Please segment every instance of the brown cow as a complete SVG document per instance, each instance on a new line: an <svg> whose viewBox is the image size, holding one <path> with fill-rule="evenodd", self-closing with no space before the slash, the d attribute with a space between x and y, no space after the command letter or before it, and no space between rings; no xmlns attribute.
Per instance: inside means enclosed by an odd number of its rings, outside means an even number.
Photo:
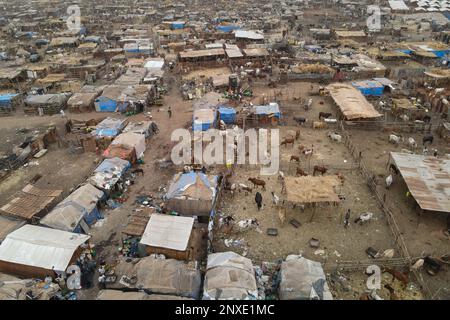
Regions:
<svg viewBox="0 0 450 320"><path fill-rule="evenodd" d="M388 273L392 275L393 277L392 282L395 279L399 280L404 286L405 287L407 286L409 282L409 275L396 270L388 268L385 268L383 271Z"/></svg>
<svg viewBox="0 0 450 320"><path fill-rule="evenodd" d="M314 166L314 168L313 175L314 177L316 172L320 172L322 176L326 173L328 169L326 167L322 166L319 166L318 165Z"/></svg>
<svg viewBox="0 0 450 320"><path fill-rule="evenodd" d="M265 181L255 178L249 178L248 181L251 181L253 184L255 189L258 186L262 186L265 191L265 183L266 185Z"/></svg>

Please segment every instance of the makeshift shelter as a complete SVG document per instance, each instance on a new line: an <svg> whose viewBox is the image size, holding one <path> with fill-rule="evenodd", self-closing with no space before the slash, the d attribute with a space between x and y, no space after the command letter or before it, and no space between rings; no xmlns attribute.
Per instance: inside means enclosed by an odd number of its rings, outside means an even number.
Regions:
<svg viewBox="0 0 450 320"><path fill-rule="evenodd" d="M218 108L219 120L221 120L225 122L227 124L231 124L235 123L236 119L236 110L230 107L229 107L222 106Z"/></svg>
<svg viewBox="0 0 450 320"><path fill-rule="evenodd" d="M390 157L398 169L406 184L411 194L414 198L421 209L424 210L450 213L450 199L449 195L450 185L450 157L441 157L427 156L414 154L390 152Z"/></svg>
<svg viewBox="0 0 450 320"><path fill-rule="evenodd" d="M123 119L117 119L108 117L102 121L98 124L97 123L96 129L93 134L97 137L99 138L104 137L114 137L118 135L126 125L127 121Z"/></svg>
<svg viewBox="0 0 450 320"><path fill-rule="evenodd" d="M5 94L0 94L0 115L5 114L9 114L13 112L16 108L19 103L20 98L20 94L11 93L7 93Z"/></svg>
<svg viewBox="0 0 450 320"><path fill-rule="evenodd" d="M125 132L117 136L111 143L110 147L119 146L124 146L134 148L136 156L135 157L137 160L143 156L146 149L146 145L145 136L141 134L132 132ZM104 155L109 158L108 147L105 151Z"/></svg>
<svg viewBox="0 0 450 320"><path fill-rule="evenodd" d="M58 284L55 283L45 284L41 281L36 279L22 279L9 275L0 273L0 283L2 284L0 287L0 301L5 300L29 300L30 295L31 296L38 300L49 300L55 296L59 292L60 288Z"/></svg>
<svg viewBox="0 0 450 320"><path fill-rule="evenodd" d="M200 172L190 172L188 173L179 173L175 175L171 183L165 196L166 206L169 210L176 211L182 215L197 216L210 216L217 193L217 176L207 175Z"/></svg>
<svg viewBox="0 0 450 320"><path fill-rule="evenodd" d="M105 191L109 191L113 189L113 188L121 178L126 171L131 167L130 161L123 160L117 157L113 157L115 158L106 159L94 170L94 174L90 177L89 182L94 186Z"/></svg>
<svg viewBox="0 0 450 320"><path fill-rule="evenodd" d="M190 256L191 236L194 223L194 217L171 216L173 215L152 214L150 218L140 241L140 245L144 247L145 252L148 254L162 254L168 258L171 258L181 260L188 260Z"/></svg>
<svg viewBox="0 0 450 320"><path fill-rule="evenodd" d="M254 106L254 108L253 109L258 121L262 123L272 123L276 122L281 118L281 114L278 103L269 103L268 105L264 105Z"/></svg>
<svg viewBox="0 0 450 320"><path fill-rule="evenodd" d="M27 277L38 278L43 278L49 275L54 276L54 271L60 273L65 272L68 266L76 261L81 251L80 246L87 242L90 236L72 233L48 228L31 225L24 225L24 226L9 234L0 245L0 272Z"/></svg>
<svg viewBox="0 0 450 320"><path fill-rule="evenodd" d="M352 82L352 85L360 91L363 95L368 96L382 96L384 92L384 85L377 81L367 80L363 81Z"/></svg>
<svg viewBox="0 0 450 320"><path fill-rule="evenodd" d="M158 132L158 127L155 121L141 121L139 122L131 122L127 125L123 131L125 133L130 132L138 134L141 134L145 136L145 138L148 138L152 136Z"/></svg>
<svg viewBox="0 0 450 320"><path fill-rule="evenodd" d="M115 112L119 109L119 104L124 100L120 98L125 87L124 86L114 85L109 86L105 87L102 93L94 102L95 108L97 112Z"/></svg>
<svg viewBox="0 0 450 320"><path fill-rule="evenodd" d="M79 92L81 93L76 93L72 96L70 98L67 103L70 112L86 112L92 110L94 107L94 102L96 98L97 98L99 94L97 93L83 93Z"/></svg>
<svg viewBox="0 0 450 320"><path fill-rule="evenodd" d="M286 195L286 200L292 203L303 204L326 203L336 203L340 202L336 189L340 184L339 179L335 176L306 176L302 177L285 177Z"/></svg>
<svg viewBox="0 0 450 320"><path fill-rule="evenodd" d="M196 109L193 113L193 130L196 131L205 131L209 129L214 127L216 119L215 120L216 115L215 111L211 109Z"/></svg>
<svg viewBox="0 0 450 320"><path fill-rule="evenodd" d="M87 183L76 190L72 193L60 203L48 214L44 218L39 221L41 225L65 231L80 233L82 232L87 233L89 232L89 226L96 222L97 220L103 218L98 208L98 203L104 196L104 192Z"/></svg>
<svg viewBox="0 0 450 320"><path fill-rule="evenodd" d="M28 114L39 114L41 109L43 114L51 115L59 113L61 110L65 109L69 96L64 93L59 93L57 94L31 95L27 96L24 101L25 105L24 112Z"/></svg>
<svg viewBox="0 0 450 320"><path fill-rule="evenodd" d="M47 210L61 194L63 190L44 189L38 188L30 184L28 184L7 204L0 208L0 212L5 215L30 221L34 218L38 218L46 214Z"/></svg>
<svg viewBox="0 0 450 320"><path fill-rule="evenodd" d="M208 258L203 291L203 300L254 300L258 299L258 291L255 274L251 260L233 252L222 252L208 255Z"/></svg>
<svg viewBox="0 0 450 320"><path fill-rule="evenodd" d="M370 104L360 91L355 88L349 84L339 83L335 83L328 85L327 89L328 89L332 98L342 113L344 118L347 120L368 119L375 119L383 116L377 111L376 111L372 104Z"/></svg>
<svg viewBox="0 0 450 320"><path fill-rule="evenodd" d="M279 288L279 296L280 300L333 300L333 298L327 283L325 274L320 262L312 261L300 256L288 256L286 261L282 261L280 273L281 277Z"/></svg>
<svg viewBox="0 0 450 320"><path fill-rule="evenodd" d="M118 281L107 285L107 289L139 289L151 294L157 294L172 295L196 299L199 298L201 287L201 274L199 270L194 268L193 264L183 262L183 261L172 259L163 259L150 256L144 258L133 260L129 262L122 260L115 266L115 272L118 277Z"/></svg>

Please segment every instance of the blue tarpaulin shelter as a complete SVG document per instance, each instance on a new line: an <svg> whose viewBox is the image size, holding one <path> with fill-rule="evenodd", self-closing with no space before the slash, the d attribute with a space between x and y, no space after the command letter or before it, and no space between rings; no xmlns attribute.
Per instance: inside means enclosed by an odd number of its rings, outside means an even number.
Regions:
<svg viewBox="0 0 450 320"><path fill-rule="evenodd" d="M9 107L12 105L12 101L14 97L18 96L18 94L8 93L9 94L4 94L0 95L0 108L3 107Z"/></svg>
<svg viewBox="0 0 450 320"><path fill-rule="evenodd" d="M240 28L240 27L236 25L231 25L232 24L228 25L220 25L216 26L216 30L223 32L230 32L235 30L239 30Z"/></svg>
<svg viewBox="0 0 450 320"><path fill-rule="evenodd" d="M176 29L184 29L185 25L185 22L183 21L175 21L171 23L171 28L175 30Z"/></svg>
<svg viewBox="0 0 450 320"><path fill-rule="evenodd" d="M215 126L215 122L216 118L215 110L211 109L196 109L198 110L194 110L193 117L193 131L205 131Z"/></svg>
<svg viewBox="0 0 450 320"><path fill-rule="evenodd" d="M255 106L255 114L259 116L268 116L272 115L276 118L280 119L281 115L279 108L279 105L276 103L268 103L270 104L266 105Z"/></svg>
<svg viewBox="0 0 450 320"><path fill-rule="evenodd" d="M193 171L188 173L180 173L175 176L166 193L165 198L168 209L175 211L183 215L193 215L210 216L215 197L216 198L218 177L211 175L207 175L201 172L195 172Z"/></svg>
<svg viewBox="0 0 450 320"><path fill-rule="evenodd" d="M96 126L96 130L94 131L94 135L98 137L114 137L118 135L125 126L126 125L125 120L119 119L110 118L108 117L102 121Z"/></svg>
<svg viewBox="0 0 450 320"><path fill-rule="evenodd" d="M235 122L236 116L236 112L233 108L222 106L218 108L218 111L220 120L224 121L227 124L231 124Z"/></svg>
<svg viewBox="0 0 450 320"><path fill-rule="evenodd" d="M89 226L95 223L99 219L104 218L98 209L97 203L105 197L104 192L96 188L92 185L88 183L77 189L59 204L47 215L40 221L41 224L55 229L77 233L88 232Z"/></svg>
<svg viewBox="0 0 450 320"><path fill-rule="evenodd" d="M363 95L368 96L379 96L383 95L384 89L384 85L381 83L377 81L371 80L364 80L366 81L362 81L352 82L352 85L360 91Z"/></svg>

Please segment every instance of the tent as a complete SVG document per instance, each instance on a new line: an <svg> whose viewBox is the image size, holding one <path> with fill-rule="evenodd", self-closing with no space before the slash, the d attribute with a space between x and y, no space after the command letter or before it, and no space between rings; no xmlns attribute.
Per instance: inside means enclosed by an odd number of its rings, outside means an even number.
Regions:
<svg viewBox="0 0 450 320"><path fill-rule="evenodd" d="M77 189L59 204L48 214L44 218L40 220L40 224L56 229L78 233L84 232L88 233L89 229L88 226L96 222L97 220L102 218L102 216L98 209L97 204L104 196L104 192L99 190L90 184L88 183Z"/></svg>
<svg viewBox="0 0 450 320"><path fill-rule="evenodd" d="M327 283L326 281L326 277L320 262L312 261L300 256L291 255L287 257L285 261L282 262L280 271L281 275L281 279L279 287L279 298L282 300L332 300L333 298Z"/></svg>
<svg viewBox="0 0 450 320"><path fill-rule="evenodd" d="M177 173L171 183L165 196L167 207L170 210L176 211L182 215L204 215L209 216L211 212L213 204L217 191L217 176L210 176L206 175L201 172Z"/></svg>
<svg viewBox="0 0 450 320"><path fill-rule="evenodd" d="M270 103L267 105L254 106L255 114L259 117L267 117L273 116L276 118L280 119L281 115L279 107L280 106L276 103Z"/></svg>
<svg viewBox="0 0 450 320"><path fill-rule="evenodd" d="M224 121L227 124L232 124L235 122L236 118L236 112L233 108L222 106L218 108L219 118L219 119Z"/></svg>
<svg viewBox="0 0 450 320"><path fill-rule="evenodd" d="M122 176L131 166L130 162L117 157L113 157L115 158L105 159L94 171L94 173L89 180L92 185L105 191L111 190L116 184Z"/></svg>
<svg viewBox="0 0 450 320"><path fill-rule="evenodd" d="M203 300L256 300L258 297L258 290L253 266L251 260L233 252L223 252L219 253L209 254L208 259L204 283Z"/></svg>

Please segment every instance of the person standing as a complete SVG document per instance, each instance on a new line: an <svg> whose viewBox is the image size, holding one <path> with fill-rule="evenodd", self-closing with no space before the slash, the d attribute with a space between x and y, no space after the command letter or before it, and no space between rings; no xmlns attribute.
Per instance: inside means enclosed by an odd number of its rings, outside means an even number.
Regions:
<svg viewBox="0 0 450 320"><path fill-rule="evenodd" d="M168 110L169 120L172 116L172 110L170 106L169 105Z"/></svg>
<svg viewBox="0 0 450 320"><path fill-rule="evenodd" d="M257 205L258 210L259 212L262 206L262 194L261 196L260 192L256 192L255 199L255 201Z"/></svg>
<svg viewBox="0 0 450 320"><path fill-rule="evenodd" d="M346 229L349 225L350 215L350 209L348 209L344 219L344 226Z"/></svg>

